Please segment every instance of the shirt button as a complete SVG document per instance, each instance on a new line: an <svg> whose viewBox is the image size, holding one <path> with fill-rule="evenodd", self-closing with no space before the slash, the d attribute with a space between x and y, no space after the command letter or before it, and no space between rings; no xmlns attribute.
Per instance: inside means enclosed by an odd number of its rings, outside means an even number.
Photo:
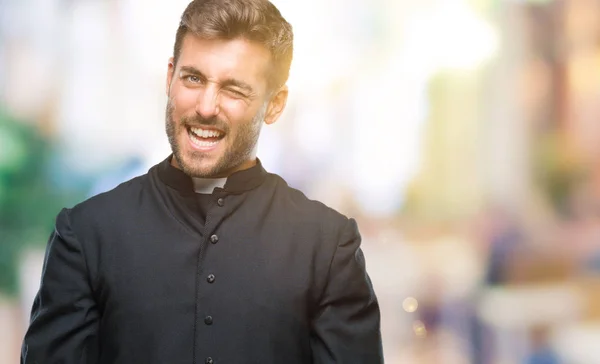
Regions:
<svg viewBox="0 0 600 364"><path fill-rule="evenodd" d="M218 236L216 235L212 235L210 238L211 243L216 244L219 240Z"/></svg>
<svg viewBox="0 0 600 364"><path fill-rule="evenodd" d="M215 275L213 274L209 274L207 278L208 283L213 283L215 280Z"/></svg>
<svg viewBox="0 0 600 364"><path fill-rule="evenodd" d="M204 320L205 324L208 325L212 325L213 321L213 320L212 316L206 316Z"/></svg>
<svg viewBox="0 0 600 364"><path fill-rule="evenodd" d="M218 206L223 207L224 205L224 200L223 198L219 198L217 201Z"/></svg>
<svg viewBox="0 0 600 364"><path fill-rule="evenodd" d="M205 361L206 364L214 364L214 360L210 357L207 357Z"/></svg>

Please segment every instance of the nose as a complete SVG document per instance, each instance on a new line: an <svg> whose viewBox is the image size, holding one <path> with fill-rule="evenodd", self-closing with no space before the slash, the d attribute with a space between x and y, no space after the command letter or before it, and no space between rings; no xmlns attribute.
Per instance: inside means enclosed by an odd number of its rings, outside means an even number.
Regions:
<svg viewBox="0 0 600 364"><path fill-rule="evenodd" d="M216 85L210 84L200 90L197 100L196 105L196 113L200 116L206 119L209 119L215 116L219 113L219 93Z"/></svg>

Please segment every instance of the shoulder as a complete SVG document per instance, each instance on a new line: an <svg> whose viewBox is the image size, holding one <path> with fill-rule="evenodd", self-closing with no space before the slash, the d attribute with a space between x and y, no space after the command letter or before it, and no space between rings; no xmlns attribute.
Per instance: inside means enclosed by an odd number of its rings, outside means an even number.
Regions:
<svg viewBox="0 0 600 364"><path fill-rule="evenodd" d="M72 228L76 230L87 230L92 227L100 228L100 229L109 227L119 222L124 216L134 213L136 207L136 203L140 198L148 179L148 173L140 176L133 178L120 184L111 190L96 195L87 199L72 207L62 211L60 215L67 215L69 221Z"/></svg>
<svg viewBox="0 0 600 364"><path fill-rule="evenodd" d="M344 262L351 261L355 257L360 258L361 236L355 219L344 214L320 201L308 198L303 192L288 185L281 177L273 175L277 185L275 189L277 197L273 199L275 206L274 210L277 215L276 220L288 227L283 229L297 238L298 246L309 251L310 256L314 258L316 275L320 277L327 277L334 259ZM325 280L320 280L317 286L321 287Z"/></svg>
<svg viewBox="0 0 600 364"><path fill-rule="evenodd" d="M285 213L293 217L294 221L307 223L317 227L325 233L330 234L341 234L343 230L350 228L352 230L356 229L356 223L354 219L348 216L320 201L312 199L306 196L304 192L292 187L281 177L275 174L269 174L276 184L276 188L277 199Z"/></svg>

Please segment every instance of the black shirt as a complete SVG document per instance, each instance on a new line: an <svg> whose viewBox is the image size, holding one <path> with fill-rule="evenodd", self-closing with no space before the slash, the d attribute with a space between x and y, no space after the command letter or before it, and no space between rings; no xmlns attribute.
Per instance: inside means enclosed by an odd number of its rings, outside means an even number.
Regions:
<svg viewBox="0 0 600 364"><path fill-rule="evenodd" d="M59 213L55 229L49 240L40 289L33 305L31 323L23 342L21 363L104 363L108 364L273 363L299 364L310 363L383 363L379 307L365 265L356 223L319 202L309 200L300 192L291 188L278 176L267 173L259 162L255 167L232 174L224 186L205 196L195 194L191 179L171 165L169 157L144 175L129 181L112 190Z"/></svg>
<svg viewBox="0 0 600 364"><path fill-rule="evenodd" d="M199 220L202 225L204 225L208 211L212 208L214 203L214 199L212 195L203 193L196 193L196 206Z"/></svg>

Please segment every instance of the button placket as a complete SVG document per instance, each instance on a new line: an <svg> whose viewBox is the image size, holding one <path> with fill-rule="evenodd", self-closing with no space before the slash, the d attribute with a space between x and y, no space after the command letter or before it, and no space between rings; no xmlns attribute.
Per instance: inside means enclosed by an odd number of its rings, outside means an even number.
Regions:
<svg viewBox="0 0 600 364"><path fill-rule="evenodd" d="M204 228L204 236L208 236L210 232L215 230L216 222L221 219L220 214L214 210L210 212L207 215ZM220 241L218 234L213 234L208 237L209 244L215 245ZM203 321L205 326L209 326L213 325L214 320L211 315L205 315ZM209 273L205 278L209 285L215 282L216 278L215 274ZM223 197L219 197L216 201L216 203L219 208L225 206L225 201ZM205 357L205 364L214 364L215 362L212 357Z"/></svg>

